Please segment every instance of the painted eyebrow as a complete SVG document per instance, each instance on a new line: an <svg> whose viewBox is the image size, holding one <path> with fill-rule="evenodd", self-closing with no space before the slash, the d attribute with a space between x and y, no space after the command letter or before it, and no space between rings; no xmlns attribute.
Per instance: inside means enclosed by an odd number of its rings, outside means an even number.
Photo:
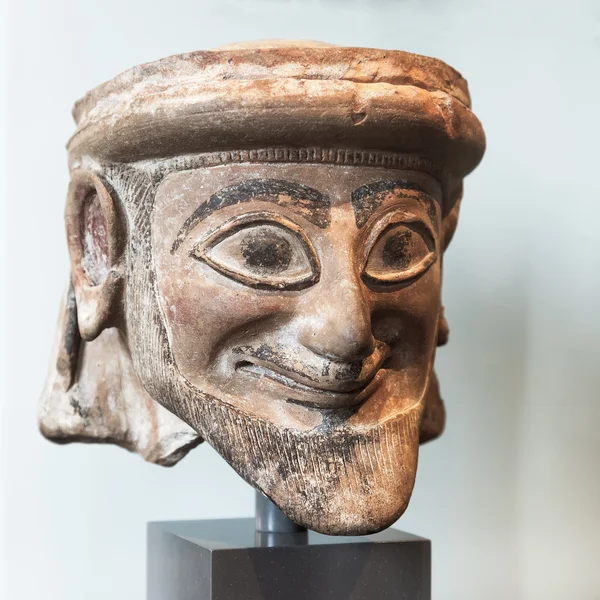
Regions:
<svg viewBox="0 0 600 600"><path fill-rule="evenodd" d="M407 198L418 198L426 201L429 215L432 219L435 214L435 208L432 202L432 198L426 190L417 184L411 181L399 179L400 180L387 180L379 181L363 185L354 191L351 196L351 202L355 217L356 226L359 229L365 225L369 218L385 200L390 192L394 192L395 196Z"/></svg>
<svg viewBox="0 0 600 600"><path fill-rule="evenodd" d="M275 179L249 179L222 189L211 196L207 202L202 203L184 223L179 231L171 249L171 253L175 252L192 229L214 212L226 207L255 200L271 202L280 206L288 207L318 227L324 229L330 225L331 219L331 202L328 196L311 187L298 183Z"/></svg>

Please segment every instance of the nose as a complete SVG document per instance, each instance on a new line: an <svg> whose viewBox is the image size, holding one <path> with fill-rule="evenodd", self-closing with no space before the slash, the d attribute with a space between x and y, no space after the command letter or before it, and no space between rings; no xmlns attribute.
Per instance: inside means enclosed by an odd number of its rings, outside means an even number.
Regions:
<svg viewBox="0 0 600 600"><path fill-rule="evenodd" d="M360 281L346 279L337 284L324 298L322 292L313 294L314 298L309 301L305 307L299 340L304 346L319 355L340 362L357 362L372 354L375 344L371 326L371 312Z"/></svg>

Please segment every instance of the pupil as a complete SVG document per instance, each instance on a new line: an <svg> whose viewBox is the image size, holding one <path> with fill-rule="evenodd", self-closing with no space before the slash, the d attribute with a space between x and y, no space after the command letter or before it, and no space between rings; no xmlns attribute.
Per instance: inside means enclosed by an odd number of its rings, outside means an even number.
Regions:
<svg viewBox="0 0 600 600"><path fill-rule="evenodd" d="M411 256L409 251L412 234L410 231L398 232L388 237L383 248L382 257L383 262L386 267L405 269L410 265L411 260Z"/></svg>
<svg viewBox="0 0 600 600"><path fill-rule="evenodd" d="M241 246L241 254L245 259L247 268L261 274L277 274L283 272L289 267L292 257L292 248L289 242L278 233L264 229L247 235L242 241Z"/></svg>

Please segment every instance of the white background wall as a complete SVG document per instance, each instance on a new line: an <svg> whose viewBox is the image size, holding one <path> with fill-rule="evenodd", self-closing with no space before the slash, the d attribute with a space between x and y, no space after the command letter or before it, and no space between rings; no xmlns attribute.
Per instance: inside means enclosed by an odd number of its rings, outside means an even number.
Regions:
<svg viewBox="0 0 600 600"><path fill-rule="evenodd" d="M9 600L144 599L146 521L153 520L250 516L254 492L205 444L172 470L143 463L142 459L114 447L51 445L36 430L36 402L44 380L59 300L68 273L62 214L68 178L64 145L72 130L71 103L90 88L138 62L240 40L280 37L317 39L340 44L402 49L439 57L461 70L470 81L475 110L486 128L489 149L482 165L467 181L460 227L446 259L444 297L452 331L450 345L439 352L438 370L449 413L448 429L442 439L423 448L415 495L399 527L433 539L435 600L600 600L600 232L600 0L502 0L240 1L224 0L12 0L4 23L7 60L1 62L5 151L2 174L6 273L0 273L5 293L5 395L0 414L0 539L2 555L0 597Z"/></svg>

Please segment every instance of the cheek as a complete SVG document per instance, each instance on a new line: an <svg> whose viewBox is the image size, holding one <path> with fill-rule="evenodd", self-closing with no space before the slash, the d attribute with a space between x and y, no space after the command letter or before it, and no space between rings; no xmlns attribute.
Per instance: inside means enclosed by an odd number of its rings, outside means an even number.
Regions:
<svg viewBox="0 0 600 600"><path fill-rule="evenodd" d="M278 326L285 318L290 301L284 297L245 288L222 278L206 265L185 257L183 261L163 266L157 274L157 285L161 303L167 323L176 360L179 364L192 361L198 366L207 365L218 358L221 350L227 349L238 337L248 340L249 334L260 335L261 330ZM169 273L164 277L161 273Z"/></svg>
<svg viewBox="0 0 600 600"><path fill-rule="evenodd" d="M375 294L372 320L374 336L392 346L394 352L405 364L420 360L429 360L435 349L440 301L440 271L436 263L424 276L407 288L389 293Z"/></svg>

